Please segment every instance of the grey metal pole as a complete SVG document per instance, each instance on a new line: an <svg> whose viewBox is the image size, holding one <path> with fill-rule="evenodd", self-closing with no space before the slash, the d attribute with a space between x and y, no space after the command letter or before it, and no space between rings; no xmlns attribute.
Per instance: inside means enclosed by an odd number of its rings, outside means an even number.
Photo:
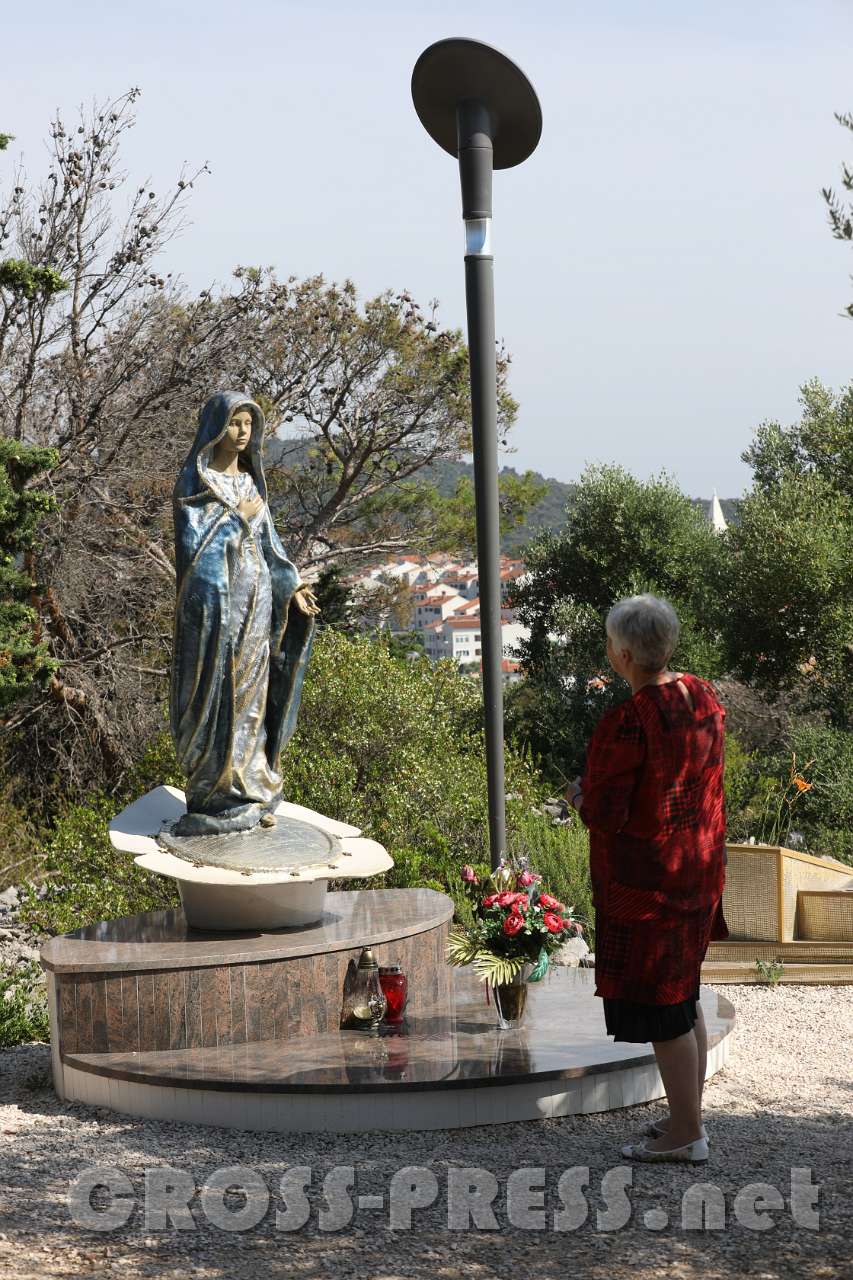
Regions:
<svg viewBox="0 0 853 1280"><path fill-rule="evenodd" d="M522 71L502 53L480 42L461 37L439 41L421 54L412 73L412 93L416 111L429 136L459 161L466 240L465 268L475 484L477 547L480 588L481 638L486 747L490 858L494 868L506 852L506 841L500 576L500 543L497 454L497 399L493 270L491 235L493 168L510 168L523 162L537 146L542 130L542 114L534 89Z"/></svg>
<svg viewBox="0 0 853 1280"><path fill-rule="evenodd" d="M478 571L479 582L490 858L493 869L506 853L505 777L502 666L499 495L497 444L497 395L493 257L491 252L492 124L488 111L479 103L466 102L457 107L458 148L465 228L465 281L471 391Z"/></svg>

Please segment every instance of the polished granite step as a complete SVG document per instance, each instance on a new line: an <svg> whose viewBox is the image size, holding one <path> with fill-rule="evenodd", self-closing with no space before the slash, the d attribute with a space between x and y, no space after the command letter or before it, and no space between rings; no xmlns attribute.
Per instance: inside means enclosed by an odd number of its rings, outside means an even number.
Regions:
<svg viewBox="0 0 853 1280"><path fill-rule="evenodd" d="M65 1095L139 1115L240 1128L312 1131L441 1128L601 1111L653 1100L663 1093L651 1046L614 1043L605 1033L601 1001L594 996L594 974L589 970L557 968L541 984L531 984L524 1026L510 1031L498 1031L494 1005L470 970L453 970L449 1003L412 1014L400 1028L385 1027L380 1034L341 1030L313 1036L140 1053L65 1053L62 1060ZM700 993L709 1036L709 1076L723 1066L735 1012L723 995L706 988Z"/></svg>
<svg viewBox="0 0 853 1280"><path fill-rule="evenodd" d="M436 1005L447 1008L449 971L444 952L454 904L448 896L426 888L329 892L322 919L313 925L269 931L205 932L189 928L182 911L158 911L95 924L45 942L40 958L46 970L55 1076L65 1055L185 1050L312 1036L338 1031L344 987L354 973L363 946L371 945L379 965L399 964L410 979L410 1005L414 1014Z"/></svg>

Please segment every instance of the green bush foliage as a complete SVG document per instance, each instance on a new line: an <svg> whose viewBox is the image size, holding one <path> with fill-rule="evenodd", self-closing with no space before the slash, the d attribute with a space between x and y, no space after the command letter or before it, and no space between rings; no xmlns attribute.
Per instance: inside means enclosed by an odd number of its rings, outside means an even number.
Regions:
<svg viewBox="0 0 853 1280"><path fill-rule="evenodd" d="M117 918L139 912L178 905L177 887L170 881L137 868L132 855L115 850L109 841L108 822L128 800L96 795L88 804L71 806L58 821L46 848L46 880L26 885L21 907L21 919L38 933L63 933L107 918ZM155 779L146 790L161 780Z"/></svg>
<svg viewBox="0 0 853 1280"><path fill-rule="evenodd" d="M571 908L571 915L584 925L585 936L590 946L594 948L594 913L589 868L589 843L588 834L580 819L573 816L567 825L554 825L549 818L529 810L516 816L509 830L509 844L516 858L526 857L532 870L542 875L547 891Z"/></svg>
<svg viewBox="0 0 853 1280"><path fill-rule="evenodd" d="M605 655L605 617L611 606L625 596L648 591L671 600L682 624L680 645L672 661L682 669L709 678L721 673L721 643L711 624L714 574L721 555L721 542L689 498L665 474L643 483L619 467L589 467L576 488L563 531L543 533L524 553L530 575L515 591L520 620L530 628L530 638L520 646L521 661L529 679L515 688L507 700L509 729L514 739L529 745L552 779L581 772L587 742L596 723L607 709L629 696L628 685L612 677Z"/></svg>
<svg viewBox="0 0 853 1280"><path fill-rule="evenodd" d="M728 838L733 842L748 838L749 832L741 830L756 790L756 772L754 755L745 751L735 736L727 731L725 746L725 760L724 781Z"/></svg>
<svg viewBox="0 0 853 1280"><path fill-rule="evenodd" d="M747 752L734 735L727 732L724 780L726 804L727 838L730 843L745 843L751 838L762 843L777 843L780 827L791 812L784 802L794 798L790 785L791 761L789 757L783 776L779 771L779 761L755 751Z"/></svg>
<svg viewBox="0 0 853 1280"><path fill-rule="evenodd" d="M479 686L461 678L452 665L397 658L384 643L329 630L319 633L305 686L298 729L282 758L285 797L355 825L388 848L396 865L384 876L365 881L364 887L431 887L450 893L458 904L465 900L459 873L462 864L488 862L487 795L484 745L479 723ZM46 843L46 880L28 888L22 907L24 920L41 933L64 932L98 920L176 905L177 896L173 882L138 869L130 856L111 848L107 822L122 806L160 783L183 784L167 734L162 735L149 747L120 796L95 796L87 805L68 808ZM589 920L584 833L559 831L534 810L542 787L527 758L507 750L508 830L512 852L528 856L558 895Z"/></svg>
<svg viewBox="0 0 853 1280"><path fill-rule="evenodd" d="M774 774L783 779L794 755L800 767L808 766L807 777L812 787L800 795L791 826L802 835L801 848L816 855L831 856L853 865L853 736L850 732L823 725L801 724L794 727L790 742L790 754L776 759Z"/></svg>
<svg viewBox="0 0 853 1280"><path fill-rule="evenodd" d="M726 737L726 791L728 840L741 843L752 837L759 843L791 843L816 856L830 856L853 865L853 734L829 725L804 721L794 722L786 749L773 755L746 752L731 734ZM799 777L806 786L802 787L794 780Z"/></svg>
<svg viewBox="0 0 853 1280"><path fill-rule="evenodd" d="M34 1041L45 1041L49 1039L49 1023L43 975L39 965L33 961L19 963L15 968L0 970L0 1049Z"/></svg>
<svg viewBox="0 0 853 1280"><path fill-rule="evenodd" d="M0 440L0 711L4 710L47 679L57 669L31 600L36 587L28 567L28 555L35 545L39 521L55 506L52 496L37 485L38 478L56 462L57 456L53 450L33 448L2 436ZM0 264L0 287L3 283L3 271L8 264Z"/></svg>
<svg viewBox="0 0 853 1280"><path fill-rule="evenodd" d="M483 740L479 724L479 686L461 678L452 664L397 658L382 641L327 630L318 637L305 687L297 731L282 760L286 797L356 826L388 848L396 864L385 877L370 880L372 885L437 887L463 898L457 870L464 864L488 860L486 768ZM508 805L509 822L533 804L538 794L538 782L528 762L519 753L507 751L507 789L515 798Z"/></svg>
<svg viewBox="0 0 853 1280"><path fill-rule="evenodd" d="M11 787L4 787L0 781L0 830L2 837L0 848L0 892L11 885L19 884L39 871L43 858L43 845L38 828L34 824L32 814L14 802L11 796ZM2 766L0 766L0 777L2 777Z"/></svg>
<svg viewBox="0 0 853 1280"><path fill-rule="evenodd" d="M95 795L87 804L68 806L56 823L45 845L44 878L26 885L21 905L21 918L38 933L61 933L106 919L179 905L177 886L171 881L138 868L131 855L114 849L109 838L108 823L124 806L161 783L183 788L184 778L176 762L170 738L165 732L154 740L130 774L126 788L120 795Z"/></svg>

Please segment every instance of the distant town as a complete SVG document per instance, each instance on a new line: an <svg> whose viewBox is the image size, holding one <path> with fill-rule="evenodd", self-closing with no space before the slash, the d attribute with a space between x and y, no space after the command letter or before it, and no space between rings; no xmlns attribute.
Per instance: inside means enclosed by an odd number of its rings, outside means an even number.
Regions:
<svg viewBox="0 0 853 1280"><path fill-rule="evenodd" d="M347 586L365 602L375 593L378 597L390 584L401 588L408 607L402 611L384 610L381 623L393 633L414 633L420 637L426 656L433 661L450 659L473 674L481 669L481 625L478 570L475 562L464 562L445 555L400 557L347 578ZM527 573L523 561L505 556L501 560L501 625L504 681L511 682L520 679L519 665L514 657L518 644L530 634L518 621L511 605L512 586Z"/></svg>
<svg viewBox="0 0 853 1280"><path fill-rule="evenodd" d="M363 612L372 624L398 635L418 635L425 654L432 662L449 658L471 675L481 671L482 657L479 576L476 561L467 562L447 555L412 555L389 560L345 579L348 590L359 599ZM512 603L512 588L527 572L524 561L505 554L500 560L501 601L502 668L505 684L522 679L516 656L520 642L528 638L529 630L518 622ZM709 523L719 533L728 526L715 490L711 500L701 503ZM393 607L389 602L389 588L395 588ZM376 609L370 609L371 597L376 599Z"/></svg>

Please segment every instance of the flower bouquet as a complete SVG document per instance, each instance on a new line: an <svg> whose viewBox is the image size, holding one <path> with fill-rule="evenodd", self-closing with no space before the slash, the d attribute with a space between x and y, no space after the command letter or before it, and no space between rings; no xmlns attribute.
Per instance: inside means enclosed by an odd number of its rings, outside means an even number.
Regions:
<svg viewBox="0 0 853 1280"><path fill-rule="evenodd" d="M495 991L502 1024L520 1021L523 1012L527 983L542 980L552 963L552 956L566 940L583 934L583 926L561 902L543 890L541 877L527 868L526 863L505 862L482 880L471 866L462 867L461 878L472 909L473 920L470 925L453 927L448 937L447 954L450 963L457 966L471 965L480 979Z"/></svg>

